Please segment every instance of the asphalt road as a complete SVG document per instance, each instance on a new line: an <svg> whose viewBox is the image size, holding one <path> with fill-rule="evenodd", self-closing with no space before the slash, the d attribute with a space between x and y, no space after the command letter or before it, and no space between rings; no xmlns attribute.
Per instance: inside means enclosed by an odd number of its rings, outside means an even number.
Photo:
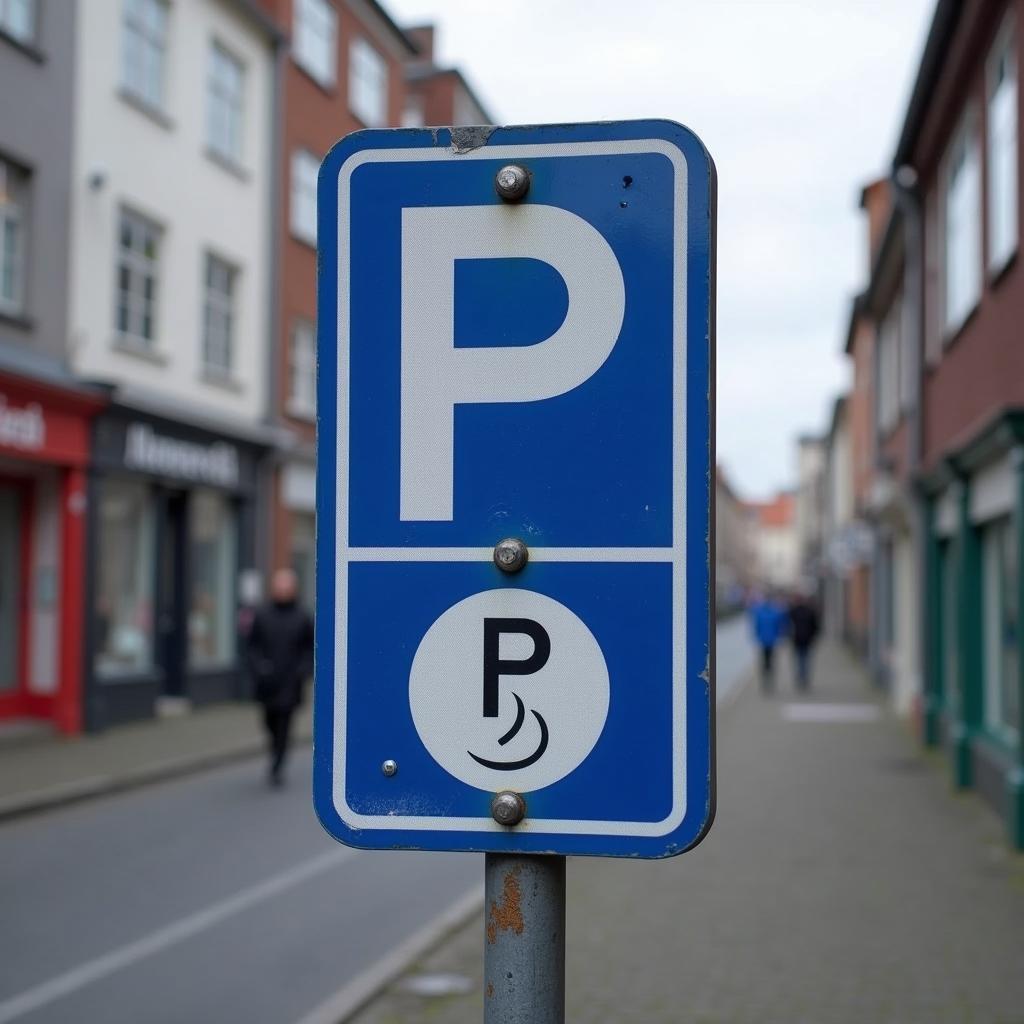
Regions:
<svg viewBox="0 0 1024 1024"><path fill-rule="evenodd" d="M482 882L482 862L478 856L428 853L362 853L339 846L323 834L310 808L310 756L305 751L294 757L288 787L277 792L265 788L262 763L251 762L4 825L0 834L0 1023L195 1024L294 1024ZM718 629L718 684L720 701L738 684L753 659L744 621L732 620Z"/></svg>

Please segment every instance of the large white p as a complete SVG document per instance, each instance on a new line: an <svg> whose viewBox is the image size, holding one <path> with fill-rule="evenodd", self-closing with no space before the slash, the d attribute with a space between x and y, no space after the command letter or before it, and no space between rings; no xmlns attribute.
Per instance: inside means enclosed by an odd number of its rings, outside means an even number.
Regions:
<svg viewBox="0 0 1024 1024"><path fill-rule="evenodd" d="M530 402L560 395L582 384L600 368L616 343L623 320L625 292L620 266L609 244L595 228L571 212L551 206L527 204L516 206L405 208L402 213L400 520L447 521L454 519L454 407L459 403ZM551 336L531 346L456 348L454 338L454 284L456 259L529 258L547 262L562 276L568 293L568 309L563 323Z"/></svg>

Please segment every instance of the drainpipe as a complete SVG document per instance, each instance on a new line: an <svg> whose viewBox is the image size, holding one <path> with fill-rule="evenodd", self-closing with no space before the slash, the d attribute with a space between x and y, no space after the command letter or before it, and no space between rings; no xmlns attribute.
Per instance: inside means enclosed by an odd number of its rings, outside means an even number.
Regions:
<svg viewBox="0 0 1024 1024"><path fill-rule="evenodd" d="M939 674L933 659L934 645L929 643L930 617L929 597L938 585L936 559L931 556L931 521L928 499L916 481L922 469L924 441L923 380L924 354L924 238L921 196L917 171L908 163L894 170L892 182L896 203L901 212L904 225L904 262L903 333L909 340L907 351L913 370L910 379L910 407L908 415L908 475L911 482L910 501L918 601L916 648L921 690L920 731L926 745L933 745L938 735L939 700L937 690Z"/></svg>

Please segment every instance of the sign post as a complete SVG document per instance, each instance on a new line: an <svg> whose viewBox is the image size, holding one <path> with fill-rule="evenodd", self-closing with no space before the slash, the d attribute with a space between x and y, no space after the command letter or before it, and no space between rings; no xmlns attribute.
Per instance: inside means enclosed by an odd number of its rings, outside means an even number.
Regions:
<svg viewBox="0 0 1024 1024"><path fill-rule="evenodd" d="M639 121L523 128L371 130L348 136L324 159L319 182L319 375L317 593L314 792L316 810L328 833L351 845L374 849L472 850L486 852L486 1019L560 1022L564 1003L565 855L667 857L691 848L706 834L714 815L713 472L715 170L693 133L670 121Z"/></svg>

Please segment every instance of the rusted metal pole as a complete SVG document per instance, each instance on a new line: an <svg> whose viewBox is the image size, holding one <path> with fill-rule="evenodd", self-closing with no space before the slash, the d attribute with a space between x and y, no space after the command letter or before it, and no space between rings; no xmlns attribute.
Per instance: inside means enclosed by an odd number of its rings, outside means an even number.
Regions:
<svg viewBox="0 0 1024 1024"><path fill-rule="evenodd" d="M565 858L560 856L521 856L487 853L485 866L484 1024L565 1024Z"/></svg>

